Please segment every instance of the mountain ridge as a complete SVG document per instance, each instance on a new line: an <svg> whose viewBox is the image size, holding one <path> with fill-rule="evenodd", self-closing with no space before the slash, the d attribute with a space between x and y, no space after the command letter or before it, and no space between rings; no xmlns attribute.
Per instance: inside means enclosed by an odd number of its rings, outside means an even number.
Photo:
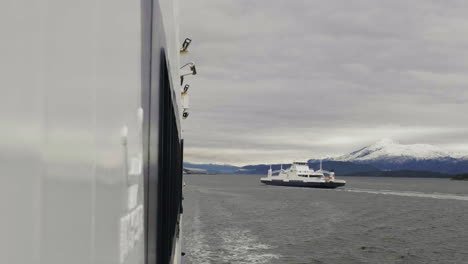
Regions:
<svg viewBox="0 0 468 264"><path fill-rule="evenodd" d="M457 154L446 151L439 147L427 144L402 144L390 139L383 139L372 144L355 151L335 158L336 160L345 161L359 161L394 158L399 157L400 159L405 158L409 158L422 160L429 159L456 158Z"/></svg>
<svg viewBox="0 0 468 264"><path fill-rule="evenodd" d="M428 171L452 174L463 173L468 172L468 160L460 154L446 151L439 147L427 144L402 144L390 139L383 139L348 154L329 159L331 160L352 162L359 164L366 164L374 166L385 171L407 170L420 171Z"/></svg>
<svg viewBox="0 0 468 264"><path fill-rule="evenodd" d="M339 176L354 173L370 173L374 171L427 171L446 174L460 174L468 172L468 156L464 156L460 154L446 151L439 147L427 144L401 144L396 141L389 139L382 139L372 144L346 154L340 156L323 159L324 169L330 170L334 169ZM246 174L265 174L270 165L264 164L237 166L214 164L194 164L186 163L191 165L195 168L205 169L210 172L215 173ZM319 159L309 159L308 162L310 167L318 166ZM274 168L281 166L275 163ZM288 168L285 163L284 168Z"/></svg>

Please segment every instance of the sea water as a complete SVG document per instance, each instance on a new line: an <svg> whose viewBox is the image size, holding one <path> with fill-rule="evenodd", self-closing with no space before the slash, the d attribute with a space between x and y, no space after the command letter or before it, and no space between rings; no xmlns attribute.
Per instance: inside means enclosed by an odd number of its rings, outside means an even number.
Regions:
<svg viewBox="0 0 468 264"><path fill-rule="evenodd" d="M258 175L186 175L184 193L184 218L183 227L186 262L195 264L212 263L391 263L468 263L468 181L452 181L447 179L346 177L337 177L348 181L346 187L333 190L291 187L269 186L261 184Z"/></svg>

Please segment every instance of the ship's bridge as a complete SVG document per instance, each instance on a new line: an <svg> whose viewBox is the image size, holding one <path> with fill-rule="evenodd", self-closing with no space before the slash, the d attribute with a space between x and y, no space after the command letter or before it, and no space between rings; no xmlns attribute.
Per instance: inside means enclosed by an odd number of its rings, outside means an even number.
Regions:
<svg viewBox="0 0 468 264"><path fill-rule="evenodd" d="M298 173L309 173L310 170L307 162L293 162L293 165Z"/></svg>

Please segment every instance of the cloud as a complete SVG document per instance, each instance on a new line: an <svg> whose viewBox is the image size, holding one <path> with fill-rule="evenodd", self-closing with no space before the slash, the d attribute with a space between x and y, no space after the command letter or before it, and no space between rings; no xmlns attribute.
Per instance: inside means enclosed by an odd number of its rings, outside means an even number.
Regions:
<svg viewBox="0 0 468 264"><path fill-rule="evenodd" d="M429 82L427 83L432 84L448 86L461 86L465 89L468 85L468 75L465 73L437 73L425 71L408 71L409 75L421 81Z"/></svg>
<svg viewBox="0 0 468 264"><path fill-rule="evenodd" d="M468 51L466 47L468 28L468 4L463 1L376 1L370 0L348 1L341 0L319 1L293 0L289 1L243 0L184 0L181 4L181 38L188 36L192 38L191 52L181 60L196 60L200 75L191 79L191 116L184 123L187 161L243 164L293 159L342 153L384 137L389 137L409 143L432 143L460 151L456 144L467 140L457 132L467 130L468 124L462 122L468 109L467 75L468 71Z"/></svg>

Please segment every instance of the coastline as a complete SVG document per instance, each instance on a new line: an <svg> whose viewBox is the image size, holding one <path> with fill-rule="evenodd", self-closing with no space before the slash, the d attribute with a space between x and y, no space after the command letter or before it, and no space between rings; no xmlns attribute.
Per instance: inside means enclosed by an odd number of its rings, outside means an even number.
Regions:
<svg viewBox="0 0 468 264"><path fill-rule="evenodd" d="M468 181L468 174L459 174L454 176L450 179L453 180Z"/></svg>

